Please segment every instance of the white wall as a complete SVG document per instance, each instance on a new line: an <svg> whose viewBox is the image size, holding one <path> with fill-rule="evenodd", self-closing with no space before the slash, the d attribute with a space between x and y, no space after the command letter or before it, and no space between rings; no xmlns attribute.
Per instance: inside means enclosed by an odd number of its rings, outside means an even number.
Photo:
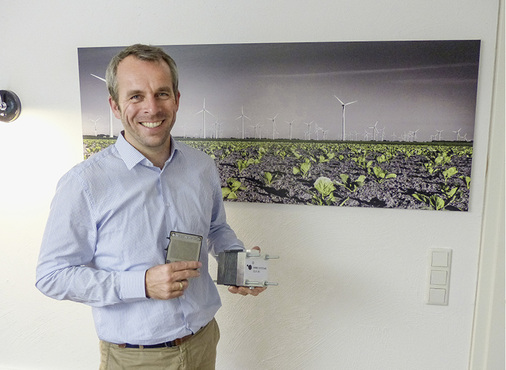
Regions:
<svg viewBox="0 0 506 370"><path fill-rule="evenodd" d="M485 180L491 111L496 32L499 0L429 0L419 1L387 0L333 1L203 0L99 1L73 2L61 0L1 0L0 89L12 89L22 98L23 114L14 124L0 124L0 304L0 369L97 369L99 356L89 307L71 302L57 302L43 296L34 287L35 264L49 206L58 177L81 159L81 127L77 56L77 47L126 45L134 43L169 44L314 41L464 39L482 39L482 45L470 208L467 213L249 204L226 204L230 223L248 246L260 244L267 253L282 255L282 260L272 262L272 275L280 284L257 298L233 296L221 289L224 306L217 316L222 330L218 363L218 369L425 369L457 370L469 368L485 191ZM454 249L449 306L424 305L427 250L435 246Z"/></svg>

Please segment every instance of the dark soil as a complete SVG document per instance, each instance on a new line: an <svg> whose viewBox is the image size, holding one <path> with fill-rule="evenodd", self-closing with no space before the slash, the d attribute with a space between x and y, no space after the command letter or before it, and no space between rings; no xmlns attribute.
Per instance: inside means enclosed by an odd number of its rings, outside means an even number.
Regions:
<svg viewBox="0 0 506 370"><path fill-rule="evenodd" d="M223 187L227 186L228 178L238 179L245 188L236 192L237 198L231 201L294 204L315 204L361 207L415 209L435 209L434 204L417 199L414 195L435 199L438 196L444 203L444 210L468 211L469 198L469 184L471 173L472 147L468 146L394 144L366 144L272 143L260 143L250 142L244 149L225 151L216 149L215 160L219 170ZM323 198L314 185L318 177L327 177L334 183L333 202L317 200ZM353 191L337 183L342 183L341 174L346 174L354 181L364 174L365 179L361 187ZM305 174L294 174L293 169L306 161L310 162L310 170ZM379 167L388 174L395 174L390 178L378 178L374 173L373 167ZM259 160L239 170L237 162L241 160L245 161L250 158ZM445 179L444 171L455 166L456 173ZM438 163L435 158L446 154L447 163ZM356 159L361 149L364 159L362 167ZM383 153L391 153L387 160L378 159ZM295 145L299 158L294 155L292 149ZM272 176L272 180L265 179L268 171ZM328 160L328 153L334 153L333 159ZM264 153L259 154L259 147L264 147ZM456 188L453 195L447 191ZM326 154L321 150L327 146Z"/></svg>

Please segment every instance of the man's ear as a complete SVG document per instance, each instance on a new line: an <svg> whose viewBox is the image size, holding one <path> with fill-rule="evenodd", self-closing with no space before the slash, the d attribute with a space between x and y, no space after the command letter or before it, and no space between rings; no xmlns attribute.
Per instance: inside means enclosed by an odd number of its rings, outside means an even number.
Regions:
<svg viewBox="0 0 506 370"><path fill-rule="evenodd" d="M177 91L176 98L176 103L178 109L179 107L180 98L181 96L180 91Z"/></svg>
<svg viewBox="0 0 506 370"><path fill-rule="evenodd" d="M116 118L121 120L121 111L119 105L113 100L111 96L109 96L109 103L110 107Z"/></svg>

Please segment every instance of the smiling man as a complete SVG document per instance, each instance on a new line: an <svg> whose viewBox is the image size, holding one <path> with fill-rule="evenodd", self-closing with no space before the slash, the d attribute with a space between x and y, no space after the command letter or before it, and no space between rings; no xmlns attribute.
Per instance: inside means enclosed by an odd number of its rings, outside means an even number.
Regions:
<svg viewBox="0 0 506 370"><path fill-rule="evenodd" d="M109 102L116 117L121 120L125 129L124 138L133 146L159 167L163 166L170 153L170 131L174 125L179 104L180 93L177 88L178 84L175 65L173 60L168 58L156 60L142 59L134 55L130 55L121 60L121 54L112 61L106 75L110 92ZM120 61L116 65L116 60Z"/></svg>
<svg viewBox="0 0 506 370"><path fill-rule="evenodd" d="M80 302L92 306L96 330L100 341L101 369L214 369L219 332L214 316L221 305L217 290L208 272L208 254L215 255L225 250L244 249L243 244L227 224L222 198L220 180L213 160L205 154L172 139L170 132L175 123L180 100L176 64L161 48L137 44L123 50L111 60L106 75L111 109L124 127L115 144L74 167L59 181L44 234L37 269L37 288L52 298ZM165 263L167 239L171 231L202 236L200 260ZM231 293L258 295L264 288L229 287Z"/></svg>

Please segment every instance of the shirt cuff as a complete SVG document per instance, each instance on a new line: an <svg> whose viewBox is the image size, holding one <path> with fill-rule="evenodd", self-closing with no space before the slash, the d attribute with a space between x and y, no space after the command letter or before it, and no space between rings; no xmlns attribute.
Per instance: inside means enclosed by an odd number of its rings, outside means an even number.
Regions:
<svg viewBox="0 0 506 370"><path fill-rule="evenodd" d="M135 271L125 271L121 273L120 278L120 297L123 301L142 298L146 299L145 286L145 278L146 270L137 270Z"/></svg>

